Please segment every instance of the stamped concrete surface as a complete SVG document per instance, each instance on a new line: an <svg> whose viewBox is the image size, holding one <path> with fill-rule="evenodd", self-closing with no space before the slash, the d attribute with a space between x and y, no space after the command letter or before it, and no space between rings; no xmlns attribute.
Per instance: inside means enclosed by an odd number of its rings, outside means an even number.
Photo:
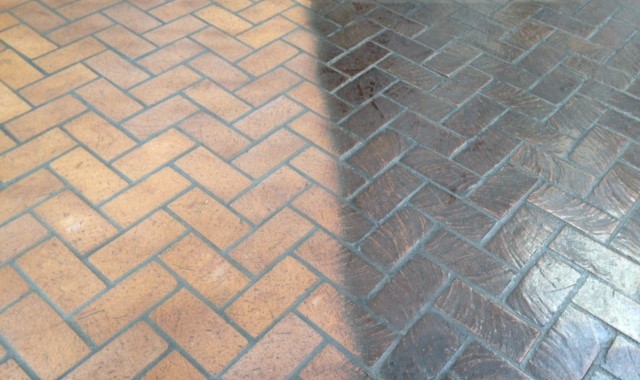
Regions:
<svg viewBox="0 0 640 380"><path fill-rule="evenodd" d="M0 0L0 379L201 379L640 379L640 3L636 0L459 0L453 1L246 0Z"/></svg>

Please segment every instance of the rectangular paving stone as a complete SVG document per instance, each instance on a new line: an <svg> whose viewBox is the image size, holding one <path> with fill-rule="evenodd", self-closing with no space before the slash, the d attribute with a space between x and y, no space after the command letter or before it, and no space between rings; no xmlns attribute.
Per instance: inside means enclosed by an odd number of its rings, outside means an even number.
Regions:
<svg viewBox="0 0 640 380"><path fill-rule="evenodd" d="M369 176L373 176L385 167L399 155L403 153L409 146L408 140L397 132L386 130L372 138L369 142L354 153L348 160L350 164L363 171Z"/></svg>
<svg viewBox="0 0 640 380"><path fill-rule="evenodd" d="M77 90L77 93L84 99L95 107L99 111L114 121L120 121L142 110L143 106L113 85L104 79L99 79Z"/></svg>
<svg viewBox="0 0 640 380"><path fill-rule="evenodd" d="M38 134L47 130L83 112L86 108L81 102L70 96L65 96L37 108L5 124L5 128L14 136L20 140L27 140Z"/></svg>
<svg viewBox="0 0 640 380"><path fill-rule="evenodd" d="M457 375L467 378L498 378L502 377L517 380L527 380L531 378L477 342L472 342L465 350L462 356L457 359L452 369Z"/></svg>
<svg viewBox="0 0 640 380"><path fill-rule="evenodd" d="M486 85L490 83L492 79L492 76L484 72L468 66L463 68L455 74L453 76L434 92L434 95L439 96L457 105L461 105Z"/></svg>
<svg viewBox="0 0 640 380"><path fill-rule="evenodd" d="M422 114L435 122L440 121L452 111L454 107L448 103L437 97L426 93L417 88L410 85L404 82L399 82L394 85L384 93L390 98L407 107L414 112Z"/></svg>
<svg viewBox="0 0 640 380"><path fill-rule="evenodd" d="M454 159L457 162L479 174L484 175L493 168L518 145L518 141L510 136L503 133L497 128L492 128L482 135L476 140L467 145L467 147L456 155Z"/></svg>
<svg viewBox="0 0 640 380"><path fill-rule="evenodd" d="M120 25L115 25L96 34L96 36L105 43L126 56L132 59L138 58L140 56L153 50L154 46L143 38L128 30Z"/></svg>
<svg viewBox="0 0 640 380"><path fill-rule="evenodd" d="M540 326L545 326L552 318L580 278L580 273L561 261L550 255L545 254L536 263L507 298L507 304Z"/></svg>
<svg viewBox="0 0 640 380"><path fill-rule="evenodd" d="M471 63L472 66L490 75L499 80L520 88L527 88L539 78L536 75L526 70L518 65L510 64L487 54L483 54Z"/></svg>
<svg viewBox="0 0 640 380"><path fill-rule="evenodd" d="M520 361L532 346L539 333L536 329L534 329L470 288L459 280L455 280L447 291L440 296L435 305L445 313L509 357Z"/></svg>
<svg viewBox="0 0 640 380"><path fill-rule="evenodd" d="M102 206L102 210L120 224L125 227L130 225L155 209L160 207L166 202L190 186L190 182L180 175L174 170L170 168L165 168L130 188Z"/></svg>
<svg viewBox="0 0 640 380"><path fill-rule="evenodd" d="M386 327L368 314L362 307L340 293L330 285L325 283L312 292L303 303L298 306L298 311L312 322L331 336L341 345L349 351L363 358L366 363L375 363L390 345L396 335ZM368 336L369 345L358 345L357 336ZM352 325L348 318L359 321L357 325Z"/></svg>
<svg viewBox="0 0 640 380"><path fill-rule="evenodd" d="M20 266L34 282L39 285L50 298L66 313L72 312L105 288L104 283L57 238L53 238L42 244L20 257L17 261Z"/></svg>
<svg viewBox="0 0 640 380"><path fill-rule="evenodd" d="M378 45L371 42L368 42L357 48L349 50L346 54L335 62L332 66L337 69L350 76L354 76L363 71L388 54L388 50Z"/></svg>
<svg viewBox="0 0 640 380"><path fill-rule="evenodd" d="M501 293L509 283L515 275L513 271L498 261L444 230L440 230L423 246L422 251L429 257L434 258L440 262L445 264L455 272L486 289L491 293L497 295Z"/></svg>
<svg viewBox="0 0 640 380"><path fill-rule="evenodd" d="M251 272L258 275L280 256L290 249L293 246L305 235L312 230L313 225L289 208L285 208L274 216L252 233L252 234L233 250L228 255Z"/></svg>
<svg viewBox="0 0 640 380"><path fill-rule="evenodd" d="M381 91L383 90L394 81L394 78L377 68L372 68L350 82L339 90L336 95L356 106L361 104L377 95Z"/></svg>
<svg viewBox="0 0 640 380"><path fill-rule="evenodd" d="M229 363L248 343L245 338L218 314L186 290L183 289L154 311L151 315L152 320L183 348L203 367L212 374L217 373Z"/></svg>
<svg viewBox="0 0 640 380"><path fill-rule="evenodd" d="M640 358L640 349L637 344L621 335L618 335L609 349L607 353L603 367L613 374L622 379L634 379L640 371L640 367L637 362Z"/></svg>
<svg viewBox="0 0 640 380"><path fill-rule="evenodd" d="M579 229L593 236L600 241L605 241L613 231L618 222L615 219L603 211L594 207L571 195L566 193L551 185L544 185L529 196L528 201Z"/></svg>
<svg viewBox="0 0 640 380"><path fill-rule="evenodd" d="M414 39L408 38L391 30L387 30L376 36L374 40L376 43L388 49L393 51L401 56L417 63L421 63L433 53L433 50L419 43Z"/></svg>
<svg viewBox="0 0 640 380"><path fill-rule="evenodd" d="M166 375L170 378L184 376L190 379L197 380L202 380L206 379L202 373L181 354L177 351L173 351L165 357L148 371L147 371L141 379L148 380L161 378Z"/></svg>
<svg viewBox="0 0 640 380"><path fill-rule="evenodd" d="M135 145L134 141L121 131L116 128L107 121L93 112L89 112L64 125L64 129L87 146L91 150L107 161L111 160Z"/></svg>
<svg viewBox="0 0 640 380"><path fill-rule="evenodd" d="M589 278L572 301L582 307L603 321L635 340L640 340L640 304L630 299L595 279Z"/></svg>
<svg viewBox="0 0 640 380"><path fill-rule="evenodd" d="M161 254L161 259L188 283L210 301L216 305L220 306L227 302L246 286L250 282L249 278L225 259L202 240L193 234L189 234Z"/></svg>
<svg viewBox="0 0 640 380"><path fill-rule="evenodd" d="M176 161L176 165L196 181L208 190L212 192L226 202L233 198L250 185L251 181L233 167L211 153L202 147L199 147L189 153ZM226 178L222 182L220 178Z"/></svg>
<svg viewBox="0 0 640 380"><path fill-rule="evenodd" d="M298 317L293 314L289 314L272 328L261 340L225 373L225 377L238 379L256 376L268 378L284 378L294 370L322 341L324 338ZM286 356L286 362L279 359Z"/></svg>
<svg viewBox="0 0 640 380"><path fill-rule="evenodd" d="M3 101L3 106L0 110L0 121L4 123L5 122L30 110L32 108L26 102L13 93L11 89L3 84L0 83L0 95L2 95Z"/></svg>
<svg viewBox="0 0 640 380"><path fill-rule="evenodd" d="M54 378L60 376L83 357L92 351L70 326L43 300L36 293L32 293L0 315L0 331L7 340L35 372L39 377Z"/></svg>
<svg viewBox="0 0 640 380"><path fill-rule="evenodd" d="M454 327L440 316L433 313L428 313L419 320L405 335L383 365L382 372L386 378L417 378L427 376L435 376L448 361L462 344L463 336L460 328Z"/></svg>
<svg viewBox="0 0 640 380"><path fill-rule="evenodd" d="M31 289L30 287L25 281L23 277L11 266L5 266L0 269L0 307L5 308L20 298ZM0 351L0 357L3 357L7 354L3 347Z"/></svg>
<svg viewBox="0 0 640 380"><path fill-rule="evenodd" d="M296 135L285 129L280 129L255 145L245 152L241 154L232 161L233 165L247 173L254 178L260 177L287 160L304 147L305 142Z"/></svg>
<svg viewBox="0 0 640 380"><path fill-rule="evenodd" d="M589 271L593 275L598 277L608 282L627 295L637 300L640 300L640 291L637 286L637 282L640 275L640 267L629 260L610 249L596 242L574 229L566 226L563 231L555 238L550 247L573 262Z"/></svg>
<svg viewBox="0 0 640 380"><path fill-rule="evenodd" d="M431 57L425 64L430 69L446 77L448 77L461 67L472 60L480 54L480 51L462 42L457 42L448 46L441 52Z"/></svg>
<svg viewBox="0 0 640 380"><path fill-rule="evenodd" d="M20 57L17 53L12 50L6 50L1 52L0 53L0 59L2 59L0 66L0 78L9 86L14 89L18 89L36 81L42 78L44 76L40 72L29 63Z"/></svg>
<svg viewBox="0 0 640 380"><path fill-rule="evenodd" d="M554 155L548 154L529 144L525 144L520 147L512 157L511 162L534 174L544 178L552 182L562 189L580 194L583 194L589 190L595 178L593 175L561 159Z"/></svg>
<svg viewBox="0 0 640 380"><path fill-rule="evenodd" d="M0 39L8 45L29 58L35 58L56 49L56 45L52 43L47 39L41 36L35 31L28 26L23 24L20 24L0 32Z"/></svg>
<svg viewBox="0 0 640 380"><path fill-rule="evenodd" d="M198 107L181 96L175 96L146 110L134 117L121 124L139 140L146 140L155 135L160 133L176 123L199 111Z"/></svg>
<svg viewBox="0 0 640 380"><path fill-rule="evenodd" d="M426 234L432 228L432 223L418 212L413 209L405 208L393 214L390 219L388 219L376 230L364 240L361 246L361 252L376 262L388 268L392 266L404 257Z"/></svg>
<svg viewBox="0 0 640 380"><path fill-rule="evenodd" d="M117 230L108 220L103 217L92 207L70 191L65 191L35 208L36 213L41 217L62 237L69 242L77 249L84 254L88 253L92 249L96 247L115 234Z"/></svg>
<svg viewBox="0 0 640 380"><path fill-rule="evenodd" d="M416 141L421 145L431 149L445 156L448 156L465 142L463 139L455 135L447 130L437 126L425 118L413 112L405 112L391 124L391 127Z"/></svg>
<svg viewBox="0 0 640 380"><path fill-rule="evenodd" d="M162 134L130 151L113 163L113 167L119 170L133 180L137 180L143 177L150 172L172 160L193 146L194 142L185 135L174 129L170 129Z"/></svg>
<svg viewBox="0 0 640 380"><path fill-rule="evenodd" d="M241 296L232 303L226 310L226 314L231 318L241 327L254 337L259 335L277 318L299 298L317 280L316 276L296 260L288 256L268 272ZM272 297L266 298L262 296L265 291L274 292Z"/></svg>
<svg viewBox="0 0 640 380"><path fill-rule="evenodd" d="M526 368L537 377L553 379L581 379L590 367L601 349L605 346L610 338L610 334L603 323L575 309L570 307L563 314L544 339Z"/></svg>
<svg viewBox="0 0 640 380"><path fill-rule="evenodd" d="M536 183L536 179L528 175L522 171L508 164L491 176L488 181L481 185L469 198L473 202L477 204L498 218L503 217L524 195Z"/></svg>
<svg viewBox="0 0 640 380"><path fill-rule="evenodd" d="M411 84L423 90L428 91L432 89L436 86L441 83L441 78L439 78L434 74L419 64L396 55L391 55L379 63L378 66L401 80Z"/></svg>
<svg viewBox="0 0 640 380"><path fill-rule="evenodd" d="M621 218L629 211L640 194L640 180L639 173L634 169L628 166L621 164L615 164L608 173L596 187L588 199L597 206L607 212L616 217Z"/></svg>
<svg viewBox="0 0 640 380"><path fill-rule="evenodd" d="M6 243L0 246L0 264L3 264L16 256L24 250L30 247L45 238L49 233L45 227L41 224L30 214L26 214L0 227L0 240Z"/></svg>
<svg viewBox="0 0 640 380"><path fill-rule="evenodd" d="M504 111L503 107L489 98L481 95L478 95L464 105L450 118L444 124L446 127L466 137L470 137L474 136L489 124Z"/></svg>
<svg viewBox="0 0 640 380"><path fill-rule="evenodd" d="M182 90L199 81L201 78L197 73L183 65L182 65L158 75L142 84L131 89L129 92L148 106L156 103Z"/></svg>
<svg viewBox="0 0 640 380"><path fill-rule="evenodd" d="M133 377L162 354L168 348L168 344L144 322L140 322L108 344L67 375L66 378L73 379L99 378L106 371L110 377L117 377L124 378Z"/></svg>
<svg viewBox="0 0 640 380"><path fill-rule="evenodd" d="M127 89L149 78L148 74L135 65L126 60L111 50L108 50L92 57L86 61L87 65L98 72L102 76L110 80L123 89Z"/></svg>
<svg viewBox="0 0 640 380"><path fill-rule="evenodd" d="M402 111L400 106L384 97L378 97L369 102L359 107L357 111L350 115L347 119L340 123L343 128L358 135L360 137L365 139L373 134L389 121Z"/></svg>
<svg viewBox="0 0 640 380"><path fill-rule="evenodd" d="M114 24L110 19L98 13L78 20L49 33L48 38L52 41L59 45L66 45L91 35Z"/></svg>
<svg viewBox="0 0 640 380"><path fill-rule="evenodd" d="M586 168L590 168L591 170L604 171L618 155L621 150L624 146L626 142L624 138L603 128L596 126L588 132L588 133L570 155L570 159L575 162Z"/></svg>
<svg viewBox="0 0 640 380"><path fill-rule="evenodd" d="M204 145L204 146L224 159L229 159L235 155L250 143L250 140L213 117L203 112L199 112L182 122L179 126L179 128L190 135Z"/></svg>
<svg viewBox="0 0 640 380"><path fill-rule="evenodd" d="M127 182L123 179L110 168L91 155L91 154L82 148L77 148L72 151L59 158L51 163L50 167L67 181L92 203L96 204L110 197L127 186Z"/></svg>
<svg viewBox="0 0 640 380"><path fill-rule="evenodd" d="M232 121L251 109L248 105L230 93L209 81L205 80L185 91L186 95L216 115L227 121Z"/></svg>
<svg viewBox="0 0 640 380"><path fill-rule="evenodd" d="M166 296L177 284L176 280L164 269L159 264L151 263L125 279L78 312L73 318L95 343L102 344L123 328Z"/></svg>
<svg viewBox="0 0 640 380"><path fill-rule="evenodd" d="M339 285L353 295L360 297L365 297L379 282L382 278L382 274L366 261L356 254L350 249L336 240L326 233L322 231L317 231L296 249L296 255L321 272L330 280ZM344 276L345 271L349 271L349 277Z"/></svg>
<svg viewBox="0 0 640 380"><path fill-rule="evenodd" d="M354 198L353 203L366 214L375 219L380 220L390 212L400 203L420 186L420 180L414 175L407 170L399 166L394 166L379 177Z"/></svg>
<svg viewBox="0 0 640 380"><path fill-rule="evenodd" d="M417 208L438 220L450 228L475 241L480 241L491 228L494 223L489 217L473 208L458 198L432 185L427 185L418 192L411 200L411 201Z"/></svg>
<svg viewBox="0 0 640 380"><path fill-rule="evenodd" d="M484 94L508 107L510 107L518 111L537 119L543 119L554 111L554 107L549 103L542 99L528 92L504 83L499 83Z"/></svg>
<svg viewBox="0 0 640 380"><path fill-rule="evenodd" d="M185 231L184 227L165 212L160 210L98 250L90 256L89 262L110 280L115 281L122 276L158 252Z"/></svg>
<svg viewBox="0 0 640 380"><path fill-rule="evenodd" d="M236 215L230 211L223 205L203 192L201 189L194 189L169 205L169 208L207 238L211 242L221 249L225 249L235 242L247 232L249 231L249 226ZM218 227L214 229L210 227L212 223Z"/></svg>

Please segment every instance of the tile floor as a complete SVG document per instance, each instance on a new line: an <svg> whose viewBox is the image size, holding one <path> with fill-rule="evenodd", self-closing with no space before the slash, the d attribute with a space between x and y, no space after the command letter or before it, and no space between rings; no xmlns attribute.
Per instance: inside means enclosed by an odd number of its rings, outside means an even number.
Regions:
<svg viewBox="0 0 640 380"><path fill-rule="evenodd" d="M140 379L298 379L520 379L640 379L640 79L640 4L635 0L474 1L224 0L1 0L0 11L0 378Z"/></svg>

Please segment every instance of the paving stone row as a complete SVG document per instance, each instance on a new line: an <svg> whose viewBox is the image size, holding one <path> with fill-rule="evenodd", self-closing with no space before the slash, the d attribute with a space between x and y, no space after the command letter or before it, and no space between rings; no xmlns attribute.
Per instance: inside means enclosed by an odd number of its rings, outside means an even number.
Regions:
<svg viewBox="0 0 640 380"><path fill-rule="evenodd" d="M640 133L640 7L632 0L579 0L540 3L499 0L476 1L202 0L9 0L0 5L0 306L0 378L258 378L443 378L636 379L640 370L640 210Z"/></svg>

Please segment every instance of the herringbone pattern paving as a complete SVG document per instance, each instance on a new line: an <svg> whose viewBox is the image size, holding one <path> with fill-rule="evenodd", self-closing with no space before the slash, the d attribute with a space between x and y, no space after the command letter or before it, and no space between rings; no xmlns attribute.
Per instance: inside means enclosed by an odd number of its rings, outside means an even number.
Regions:
<svg viewBox="0 0 640 380"><path fill-rule="evenodd" d="M414 379L640 379L640 4L635 0L482 1L217 0L1 0L0 12L0 378L191 379L205 378Z"/></svg>

